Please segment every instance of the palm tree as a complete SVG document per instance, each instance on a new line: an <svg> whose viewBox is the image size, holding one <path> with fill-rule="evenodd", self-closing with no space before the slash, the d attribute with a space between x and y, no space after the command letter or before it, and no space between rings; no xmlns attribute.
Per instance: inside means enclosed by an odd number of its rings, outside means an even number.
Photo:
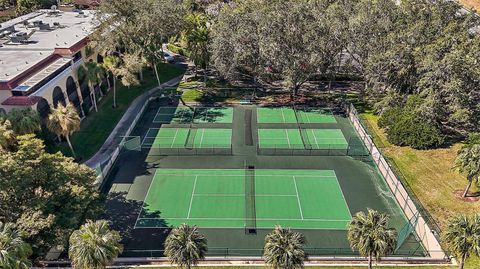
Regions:
<svg viewBox="0 0 480 269"><path fill-rule="evenodd" d="M12 126L9 120L4 120L0 117L0 148L6 149L8 148L14 143L15 139L15 134L12 128Z"/></svg>
<svg viewBox="0 0 480 269"><path fill-rule="evenodd" d="M473 255L480 256L480 215L477 214L471 217L460 215L455 217L451 219L447 225L445 230L443 236L448 247L451 252L458 258L460 258L459 268L463 269L466 258L473 254Z"/></svg>
<svg viewBox="0 0 480 269"><path fill-rule="evenodd" d="M480 176L480 144L469 143L462 147L459 151L456 158L455 163L455 167L462 173L466 174L468 182L467 186L462 196L462 197L466 197L468 193L472 183L473 179L476 179L477 181Z"/></svg>
<svg viewBox="0 0 480 269"><path fill-rule="evenodd" d="M362 256L368 257L368 268L372 268L372 257L377 260L381 257L393 252L395 250L397 234L396 230L392 228L388 228L389 216L371 209L367 209L367 214L364 212L357 212L348 225L348 234L347 234L350 245L353 250L358 250Z"/></svg>
<svg viewBox="0 0 480 269"><path fill-rule="evenodd" d="M264 255L264 262L275 268L293 269L294 268L302 268L307 256L304 250L304 245L306 242L305 238L302 234L283 228L280 226L276 226L272 232L265 237Z"/></svg>
<svg viewBox="0 0 480 269"><path fill-rule="evenodd" d="M117 107L116 100L116 89L117 77L119 76L120 72L120 65L121 61L119 57L115 56L106 56L104 59L103 67L110 73L113 75L113 107L115 108Z"/></svg>
<svg viewBox="0 0 480 269"><path fill-rule="evenodd" d="M26 269L30 268L31 264L28 258L32 253L31 248L29 244L23 241L21 233L15 229L15 225L12 223L4 223L0 222L0 268L11 269Z"/></svg>
<svg viewBox="0 0 480 269"><path fill-rule="evenodd" d="M98 64L92 61L90 61L79 67L78 72L79 77L84 77L88 84L90 91L90 95L95 111L98 111L96 100L95 91L93 85L99 84L101 81L99 74L102 71Z"/></svg>
<svg viewBox="0 0 480 269"><path fill-rule="evenodd" d="M70 135L76 131L80 130L80 124L81 120L75 108L72 104L68 104L66 107L61 104L59 104L57 108L52 109L48 117L47 124L47 128L52 132L60 136L64 136L72 152L74 159L76 156L73 147L70 141Z"/></svg>
<svg viewBox="0 0 480 269"><path fill-rule="evenodd" d="M199 233L197 226L190 226L186 224L182 224L178 227L173 229L168 236L165 242L165 254L171 262L176 264L183 268L184 267L190 269L192 265L196 265L199 261L204 259L208 249L207 246L207 240L205 236Z"/></svg>
<svg viewBox="0 0 480 269"><path fill-rule="evenodd" d="M105 220L94 221L88 220L85 224L81 226L79 230L74 231L70 237L68 254L74 268L83 269L102 269L113 263L113 262L123 250L123 246L120 244L121 238L120 234L116 231L111 230L107 221Z"/></svg>
<svg viewBox="0 0 480 269"><path fill-rule="evenodd" d="M40 130L40 118L38 112L30 108L24 109L14 109L10 111L7 115L7 119L11 122L14 132L18 135L30 134Z"/></svg>

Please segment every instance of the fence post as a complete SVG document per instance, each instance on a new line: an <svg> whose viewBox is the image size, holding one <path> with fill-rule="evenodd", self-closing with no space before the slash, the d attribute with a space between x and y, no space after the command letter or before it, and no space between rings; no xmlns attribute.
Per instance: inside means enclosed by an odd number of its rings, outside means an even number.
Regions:
<svg viewBox="0 0 480 269"><path fill-rule="evenodd" d="M349 115L355 129L365 145L370 150L370 154L377 166L387 185L394 196L397 202L401 207L404 213L407 217L409 219L418 213L418 218L417 225L415 225L415 232L420 239L421 242L431 258L442 259L446 257L437 239L428 225L425 219L421 215L418 210L417 207L409 195L407 191L386 160L367 132L365 127L362 124L359 118L358 113L352 103L350 106L351 112ZM377 159L375 161L375 155L377 155ZM404 198L403 192L406 196Z"/></svg>

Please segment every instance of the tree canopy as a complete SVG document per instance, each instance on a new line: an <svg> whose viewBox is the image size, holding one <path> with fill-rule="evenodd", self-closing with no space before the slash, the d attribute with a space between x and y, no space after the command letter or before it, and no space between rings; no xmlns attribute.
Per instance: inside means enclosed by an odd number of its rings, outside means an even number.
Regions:
<svg viewBox="0 0 480 269"><path fill-rule="evenodd" d="M398 2L389 0L374 1L370 0L336 1L321 0L307 1L274 1L248 0L224 6L214 21L211 47L213 64L225 78L234 78L240 75L263 76L263 82L282 82L296 92L305 81L320 77L331 81L335 76L355 78L359 75L365 81L366 99L381 113L403 106L410 95L418 95L421 100L416 107L417 117L428 124L427 129L437 128L443 134L462 136L469 132L476 131L480 129L480 43L480 35L472 31L474 26L480 25L479 17L460 11L458 4L452 1L408 0ZM443 141L435 139L428 147L440 145Z"/></svg>
<svg viewBox="0 0 480 269"><path fill-rule="evenodd" d="M9 222L16 223L18 229L25 232L27 240L31 245L36 256L43 256L52 246L65 245L71 232L82 223L88 217L96 215L101 208L99 195L94 185L95 175L94 171L83 165L79 165L70 158L65 157L59 153L51 154L46 152L44 143L33 135L18 136L16 150L0 152L0 222Z"/></svg>

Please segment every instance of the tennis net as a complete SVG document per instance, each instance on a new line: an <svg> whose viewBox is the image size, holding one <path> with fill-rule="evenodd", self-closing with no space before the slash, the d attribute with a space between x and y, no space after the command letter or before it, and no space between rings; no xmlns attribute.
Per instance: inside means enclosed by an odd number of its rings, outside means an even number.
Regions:
<svg viewBox="0 0 480 269"><path fill-rule="evenodd" d="M301 112L295 108L294 108L294 113L296 118L297 124L300 134L302 141L304 145L305 149L310 150L312 149L312 145L309 140L308 135L305 129L302 128L302 124L304 123L303 118Z"/></svg>
<svg viewBox="0 0 480 269"><path fill-rule="evenodd" d="M193 126L191 123L189 129L185 143L185 148L189 149L193 149L194 147L196 133L198 129L194 127Z"/></svg>
<svg viewBox="0 0 480 269"><path fill-rule="evenodd" d="M245 228L247 234L256 234L256 217L255 194L255 171L253 166L247 166L245 170Z"/></svg>

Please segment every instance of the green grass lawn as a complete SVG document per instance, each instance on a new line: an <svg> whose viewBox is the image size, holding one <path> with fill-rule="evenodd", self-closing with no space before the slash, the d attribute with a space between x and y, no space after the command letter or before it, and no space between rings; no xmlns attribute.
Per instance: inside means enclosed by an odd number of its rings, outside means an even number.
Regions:
<svg viewBox="0 0 480 269"><path fill-rule="evenodd" d="M378 127L377 123L379 117L368 111L362 114L363 118L371 132L376 143L383 146L383 151L387 158L396 165L398 169L403 175L403 180L406 181L423 205L436 221L440 227L444 227L450 217L460 213L471 214L480 212L480 202L465 202L460 200L454 196L453 192L457 190L462 190L466 187L467 181L465 177L452 169L454 161L461 144L456 144L447 148L428 150L416 150L409 147L401 147L393 145L389 143L383 130ZM469 259L467 268L477 268L480 263L480 259ZM479 191L478 186L472 186L471 191Z"/></svg>
<svg viewBox="0 0 480 269"><path fill-rule="evenodd" d="M144 72L144 81L141 85L128 87L123 86L118 80L117 87L117 107L113 109L113 92L112 90L98 102L98 112L92 110L82 122L80 131L73 134L72 139L72 143L78 158L84 161L91 157L98 151L117 124L134 99L157 85L157 81L154 73L149 69ZM165 82L184 73L184 70L169 64L161 64L159 67L159 73L161 82ZM71 152L66 143L62 143L59 149L66 155L71 157Z"/></svg>

